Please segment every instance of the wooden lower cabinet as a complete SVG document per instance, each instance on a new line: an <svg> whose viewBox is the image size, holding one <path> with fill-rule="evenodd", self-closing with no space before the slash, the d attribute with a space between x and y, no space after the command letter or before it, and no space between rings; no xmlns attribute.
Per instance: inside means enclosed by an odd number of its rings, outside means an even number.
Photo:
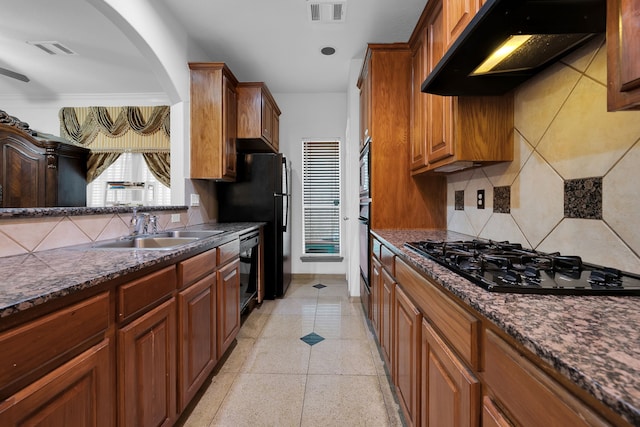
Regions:
<svg viewBox="0 0 640 427"><path fill-rule="evenodd" d="M609 425L597 414L574 396L541 369L526 358L518 351L495 333L489 330L485 333L485 368L484 377L488 391L493 397L494 401L498 402L505 408L509 415L509 419L514 425L533 426L541 425L550 426L600 426Z"/></svg>
<svg viewBox="0 0 640 427"><path fill-rule="evenodd" d="M195 395L217 363L216 302L217 286L216 273L211 273L186 289L178 293L178 367L178 408L181 413Z"/></svg>
<svg viewBox="0 0 640 427"><path fill-rule="evenodd" d="M371 295L371 308L370 319L376 336L380 337L380 314L381 306L380 302L381 292L380 290L381 286L381 278L382 266L380 262L376 257L371 257L371 275L370 279Z"/></svg>
<svg viewBox="0 0 640 427"><path fill-rule="evenodd" d="M501 411L492 399L488 396L484 396L482 406L482 414L481 425L484 427L512 427L513 425L509 420L507 416Z"/></svg>
<svg viewBox="0 0 640 427"><path fill-rule="evenodd" d="M87 426L106 427L115 425L112 379L113 372L110 356L110 340L106 339L90 348L22 390L0 403L0 426L46 426L50 427Z"/></svg>
<svg viewBox="0 0 640 427"><path fill-rule="evenodd" d="M420 391L420 360L421 314L399 286L396 286L395 293L394 345L393 355L395 374L396 392L405 414L408 425L414 426L419 425L420 409L419 395Z"/></svg>
<svg viewBox="0 0 640 427"><path fill-rule="evenodd" d="M391 368L392 378L395 375L392 355L393 341L393 325L392 327L395 290L396 284L395 279L384 269L382 269L380 290L381 294L380 301L380 334L379 339L385 360L386 364Z"/></svg>
<svg viewBox="0 0 640 427"><path fill-rule="evenodd" d="M480 415L480 383L473 373L459 359L438 335L426 319L422 323L422 352L421 369L422 375L421 387L422 400L421 409L422 425L437 426L477 426Z"/></svg>
<svg viewBox="0 0 640 427"><path fill-rule="evenodd" d="M118 331L118 356L119 426L146 427L171 426L177 418L176 401L176 306L175 296L136 319Z"/></svg>
<svg viewBox="0 0 640 427"><path fill-rule="evenodd" d="M218 277L217 314L217 335L218 359L222 356L235 339L239 330L241 325L240 314L240 284L239 261L238 259L219 269L217 273Z"/></svg>

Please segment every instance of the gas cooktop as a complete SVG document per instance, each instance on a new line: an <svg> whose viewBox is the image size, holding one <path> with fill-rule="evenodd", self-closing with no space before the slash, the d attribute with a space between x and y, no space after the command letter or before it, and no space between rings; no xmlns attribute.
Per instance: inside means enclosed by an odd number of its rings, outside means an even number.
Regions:
<svg viewBox="0 0 640 427"><path fill-rule="evenodd" d="M433 260L488 290L494 292L578 295L640 295L640 276L607 267L584 263L579 256L563 255L559 253L546 253L524 248L517 243L476 240L462 241L428 241L406 242L405 246L424 256Z"/></svg>

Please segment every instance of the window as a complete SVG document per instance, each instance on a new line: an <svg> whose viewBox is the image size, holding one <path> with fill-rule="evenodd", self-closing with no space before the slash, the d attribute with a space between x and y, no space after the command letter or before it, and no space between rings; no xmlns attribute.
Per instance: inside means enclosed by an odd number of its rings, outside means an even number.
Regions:
<svg viewBox="0 0 640 427"><path fill-rule="evenodd" d="M135 205L156 206L171 205L171 198L170 189L158 181L149 170L143 157L142 153L122 153L119 158L92 182L87 185L87 207L95 207L121 205ZM142 188L124 189L113 186L107 186L107 182L119 181L143 183Z"/></svg>
<svg viewBox="0 0 640 427"><path fill-rule="evenodd" d="M340 197L341 192L340 185L341 180L340 141L303 141L303 223L304 255L310 256L317 255L339 255L341 251L340 220L341 216Z"/></svg>

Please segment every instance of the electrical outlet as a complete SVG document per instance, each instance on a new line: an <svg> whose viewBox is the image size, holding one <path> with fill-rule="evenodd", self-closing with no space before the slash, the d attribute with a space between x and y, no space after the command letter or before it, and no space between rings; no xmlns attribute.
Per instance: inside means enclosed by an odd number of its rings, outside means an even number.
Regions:
<svg viewBox="0 0 640 427"><path fill-rule="evenodd" d="M171 221L172 223L176 223L180 222L180 214L171 214Z"/></svg>
<svg viewBox="0 0 640 427"><path fill-rule="evenodd" d="M483 189L479 190L477 190L477 208L480 209L484 209L485 207L485 190Z"/></svg>
<svg viewBox="0 0 640 427"><path fill-rule="evenodd" d="M198 206L200 205L199 196L198 194L191 194L190 197L190 205L193 206Z"/></svg>

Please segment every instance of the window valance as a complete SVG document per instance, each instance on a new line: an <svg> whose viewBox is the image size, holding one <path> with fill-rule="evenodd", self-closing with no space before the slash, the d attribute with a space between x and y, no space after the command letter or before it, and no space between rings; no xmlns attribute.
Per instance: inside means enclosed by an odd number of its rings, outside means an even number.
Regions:
<svg viewBox="0 0 640 427"><path fill-rule="evenodd" d="M76 142L91 149L94 153L104 153L139 152L146 153L170 151L170 106L157 106L95 107L63 107L59 113L61 136Z"/></svg>

